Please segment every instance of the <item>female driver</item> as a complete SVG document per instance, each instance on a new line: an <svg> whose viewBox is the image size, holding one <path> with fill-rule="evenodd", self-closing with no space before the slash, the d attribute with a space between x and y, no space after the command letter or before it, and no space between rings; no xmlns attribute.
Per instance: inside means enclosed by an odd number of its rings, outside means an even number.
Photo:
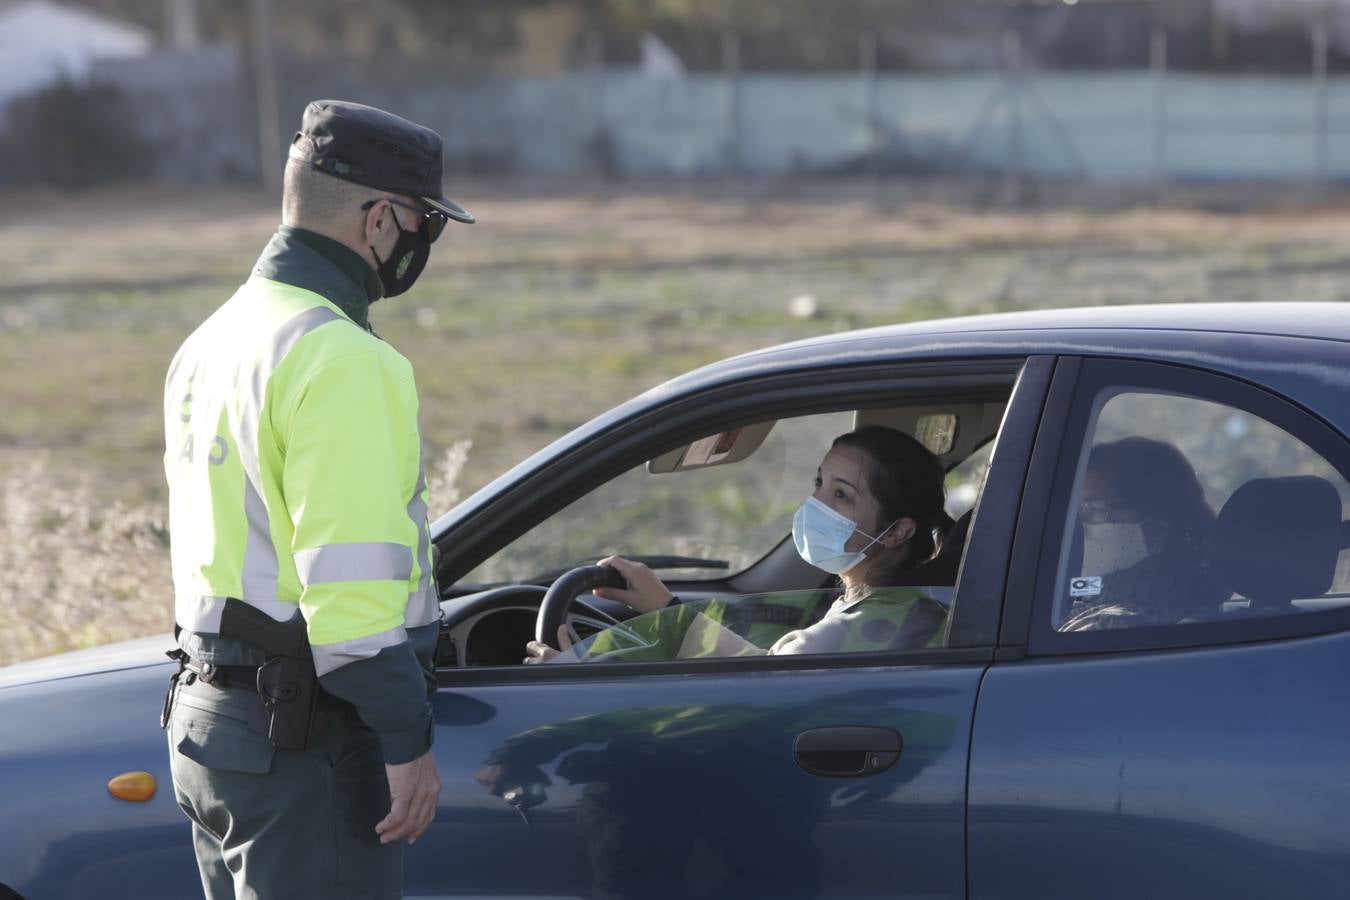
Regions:
<svg viewBox="0 0 1350 900"><path fill-rule="evenodd" d="M933 556L936 548L934 532L949 520L944 511L944 474L938 459L914 438L888 427L868 426L837 437L819 466L814 491L794 514L792 534L799 553L809 563L840 578L844 591L820 621L784 635L766 649L753 645L708 616L694 616L683 637L679 656L827 653L925 646L940 639L946 613L941 605L915 590L889 591L884 589L904 584L907 573ZM597 588L594 595L618 600L645 614L668 608L675 598L658 577L645 565L614 556L600 561L621 571L627 588ZM533 640L527 646L527 663L545 661L559 652ZM559 629L559 643L566 651L572 643L564 627Z"/></svg>

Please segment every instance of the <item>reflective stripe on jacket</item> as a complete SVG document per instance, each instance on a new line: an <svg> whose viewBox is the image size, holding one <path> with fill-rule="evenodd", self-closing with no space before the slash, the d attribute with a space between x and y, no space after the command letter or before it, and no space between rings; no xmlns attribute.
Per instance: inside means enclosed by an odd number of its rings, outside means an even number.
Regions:
<svg viewBox="0 0 1350 900"><path fill-rule="evenodd" d="M228 642L217 638L225 596L239 598L278 619L289 618L298 604L306 622L317 671L328 689L353 702L369 725L381 732L426 731L429 652L423 631L440 620L432 573L425 478L422 466L416 389L410 362L319 293L255 274L183 344L170 367L165 394L166 472L170 488L171 549L177 617L190 651L209 657L214 649L228 657ZM320 255L279 235L268 251L298 257L320 270L329 265ZM430 740L404 735L401 757ZM368 660L368 674L342 671ZM219 657L219 662L257 662Z"/></svg>

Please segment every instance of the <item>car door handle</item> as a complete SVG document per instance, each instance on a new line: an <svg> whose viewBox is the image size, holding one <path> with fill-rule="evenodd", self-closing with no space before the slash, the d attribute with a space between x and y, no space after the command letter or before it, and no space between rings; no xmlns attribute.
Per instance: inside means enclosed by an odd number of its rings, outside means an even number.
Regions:
<svg viewBox="0 0 1350 900"><path fill-rule="evenodd" d="M865 726L837 726L806 730L797 736L794 743L794 756L799 766L810 773L830 777L853 777L877 774L889 768L899 759L903 744L902 735L889 728Z"/></svg>

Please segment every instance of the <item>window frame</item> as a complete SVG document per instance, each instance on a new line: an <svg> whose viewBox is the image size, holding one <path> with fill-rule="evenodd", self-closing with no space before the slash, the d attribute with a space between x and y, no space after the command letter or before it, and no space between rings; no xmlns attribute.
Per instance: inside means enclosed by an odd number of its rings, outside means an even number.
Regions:
<svg viewBox="0 0 1350 900"><path fill-rule="evenodd" d="M1058 632L1051 625L1060 560L1077 473L1099 398L1105 393L1136 392L1183 396L1218 404L1264 419L1319 454L1340 476L1350 482L1350 440L1325 421L1299 405L1260 386L1226 375L1169 363L1081 357L1071 365L1060 365L1047 404L1046 423L1058 419L1059 425L1042 435L1035 450L1018 531L1024 538L1033 529L1038 539L1020 541L1010 581L1010 595L1016 582L1024 593L1015 604L1023 613L1018 634L1005 629L1005 644L1021 644L1030 655L1083 654L1207 647L1311 636L1350 629L1350 607L1296 614L1082 632Z"/></svg>
<svg viewBox="0 0 1350 900"><path fill-rule="evenodd" d="M511 540L588 490L684 440L691 431L712 431L751 417L801 415L841 408L884 404L925 397L945 399L1001 387L1010 392L991 467L975 513L957 581L950 628L954 639L946 648L901 651L656 662L443 669L438 673L441 686L666 675L908 665L963 664L991 661L1003 599L1003 580L1007 564L1007 542L1000 547L998 534L1012 535L1021 488L1055 358L1035 356L842 367L745 380L653 407L537 468L470 520L458 524L454 532L477 526L491 534L515 533ZM518 500L532 483L548 484L550 495L524 507ZM739 576L707 582L735 590ZM988 602L961 604L962 595L986 597Z"/></svg>

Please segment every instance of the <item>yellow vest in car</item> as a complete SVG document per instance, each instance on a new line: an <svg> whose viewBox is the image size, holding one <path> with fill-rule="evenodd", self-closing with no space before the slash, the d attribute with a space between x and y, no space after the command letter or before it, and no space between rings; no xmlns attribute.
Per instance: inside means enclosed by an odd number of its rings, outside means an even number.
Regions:
<svg viewBox="0 0 1350 900"><path fill-rule="evenodd" d="M706 599L680 603L636 617L596 635L582 650L582 659L607 658L624 661L762 655L789 634L824 636L824 640L781 651L791 653L869 653L942 647L945 642L947 610L918 587L880 588L849 605L847 614L831 614L834 592L802 591L754 595L727 600Z"/></svg>

